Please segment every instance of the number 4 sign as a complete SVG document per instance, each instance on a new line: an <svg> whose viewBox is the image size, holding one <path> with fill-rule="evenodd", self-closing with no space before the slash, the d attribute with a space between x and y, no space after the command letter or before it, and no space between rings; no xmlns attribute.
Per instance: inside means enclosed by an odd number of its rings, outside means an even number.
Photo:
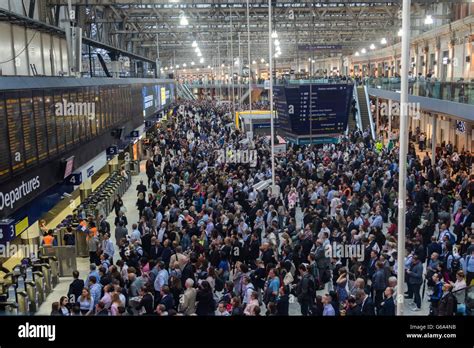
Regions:
<svg viewBox="0 0 474 348"><path fill-rule="evenodd" d="M76 186L82 184L82 173L73 173L65 179L65 184L69 185L73 185Z"/></svg>

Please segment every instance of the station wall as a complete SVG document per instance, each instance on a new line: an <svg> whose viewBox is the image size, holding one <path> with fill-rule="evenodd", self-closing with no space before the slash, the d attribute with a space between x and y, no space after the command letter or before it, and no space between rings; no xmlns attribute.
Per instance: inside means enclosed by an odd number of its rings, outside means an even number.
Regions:
<svg viewBox="0 0 474 348"><path fill-rule="evenodd" d="M36 68L37 75L55 76L59 76L63 71L66 75L68 71L68 57L66 40L50 34L41 32L4 22L0 22L0 75L33 76L32 64Z"/></svg>

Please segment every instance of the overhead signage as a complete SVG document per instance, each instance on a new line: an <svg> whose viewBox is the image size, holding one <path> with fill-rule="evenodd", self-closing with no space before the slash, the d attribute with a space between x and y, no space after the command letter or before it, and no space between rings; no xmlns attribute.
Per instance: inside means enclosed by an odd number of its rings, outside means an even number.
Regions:
<svg viewBox="0 0 474 348"><path fill-rule="evenodd" d="M72 185L76 186L82 184L82 173L74 173L69 176L69 177L65 179L64 183L67 185Z"/></svg>
<svg viewBox="0 0 474 348"><path fill-rule="evenodd" d="M90 166L92 167L87 168L87 178L90 178L95 172L94 170L94 166Z"/></svg>
<svg viewBox="0 0 474 348"><path fill-rule="evenodd" d="M114 156L118 154L118 146L111 146L106 149L106 154L109 156Z"/></svg>
<svg viewBox="0 0 474 348"><path fill-rule="evenodd" d="M40 177L36 176L26 181L22 181L19 185L15 187L10 190L3 190L3 187L0 193L0 212L8 208L15 209L17 204L18 204L24 199L31 195L40 188Z"/></svg>
<svg viewBox="0 0 474 348"><path fill-rule="evenodd" d="M298 49L301 51L305 51L322 50L340 50L342 49L342 45L332 44L320 44L312 45L307 44L303 45L298 45Z"/></svg>
<svg viewBox="0 0 474 348"><path fill-rule="evenodd" d="M20 235L23 232L29 227L29 223L28 216L27 216L15 224L15 232L16 236Z"/></svg>
<svg viewBox="0 0 474 348"><path fill-rule="evenodd" d="M5 243L11 240L16 237L15 226L15 220L11 219L3 219L5 220L0 220L0 243L4 244Z"/></svg>
<svg viewBox="0 0 474 348"><path fill-rule="evenodd" d="M314 135L341 134L346 130L347 126L350 103L352 95L353 85L347 84L308 84L294 87L280 86L275 86L275 102L281 128L290 133L298 135Z"/></svg>

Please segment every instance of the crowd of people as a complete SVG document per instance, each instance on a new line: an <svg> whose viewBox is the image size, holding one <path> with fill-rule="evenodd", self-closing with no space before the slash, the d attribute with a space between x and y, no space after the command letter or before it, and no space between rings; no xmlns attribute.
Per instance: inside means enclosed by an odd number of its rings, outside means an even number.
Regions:
<svg viewBox="0 0 474 348"><path fill-rule="evenodd" d="M150 141L150 157L146 162L147 181L137 185L137 214L125 210L120 196L114 201L115 225L115 245L111 238L111 227L103 217L85 219L82 224L88 229L91 263L89 275L76 272L68 293L53 305L53 315L164 315L270 316L305 315L322 316L395 315L398 295L413 299L412 311L420 311L425 297L429 301L430 315L454 315L462 309L460 295L474 278L474 238L471 227L474 211L474 178L470 176L463 160L453 164L448 153L440 152L435 164L428 158L420 159L412 146L408 155L405 280L407 292L397 287L398 148L376 148L368 132L355 131L341 138L338 144L303 146L289 145L284 155L275 156L275 188L264 183L272 177L270 149L261 137L245 142L245 135L229 126L233 121L227 107L208 100L177 104L169 121ZM221 150L236 152L256 148L258 164L227 162L219 156Z"/></svg>

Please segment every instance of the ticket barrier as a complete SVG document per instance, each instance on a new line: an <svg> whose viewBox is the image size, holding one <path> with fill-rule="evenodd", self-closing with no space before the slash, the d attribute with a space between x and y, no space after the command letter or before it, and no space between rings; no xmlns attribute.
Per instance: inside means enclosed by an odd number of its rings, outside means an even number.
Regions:
<svg viewBox="0 0 474 348"><path fill-rule="evenodd" d="M40 258L43 263L49 264L50 268L51 276L51 285L53 289L59 282L59 264L56 256L54 255L46 255L48 256L43 256ZM52 248L54 254L55 247Z"/></svg>
<svg viewBox="0 0 474 348"><path fill-rule="evenodd" d="M30 302L27 291L26 290L26 284L24 278L20 276L16 285L16 298L18 305L18 314L23 315L28 315L30 312Z"/></svg>
<svg viewBox="0 0 474 348"><path fill-rule="evenodd" d="M37 272L41 272L43 274L44 286L44 298L45 298L51 293L52 289L52 283L51 266L47 263L37 263L33 264L33 270Z"/></svg>
<svg viewBox="0 0 474 348"><path fill-rule="evenodd" d="M29 313L33 313L37 311L39 307L39 292L36 284L34 280L33 271L32 267L28 267L25 272L25 282L26 292L28 297L29 303Z"/></svg>
<svg viewBox="0 0 474 348"><path fill-rule="evenodd" d="M34 282L36 287L38 298L37 296L37 301L38 307L45 301L46 295L45 281L43 273L40 271L33 271L32 273Z"/></svg>
<svg viewBox="0 0 474 348"><path fill-rule="evenodd" d="M41 254L43 255L42 259L45 263L47 261L52 267L52 273L53 287L56 285L55 280L55 273L57 276L57 282L59 282L59 277L68 277L73 275L72 272L77 268L76 257L76 246L49 246L47 247L42 247ZM58 267L57 270L54 268Z"/></svg>
<svg viewBox="0 0 474 348"><path fill-rule="evenodd" d="M16 291L14 286L10 285L8 288L6 293L0 295L0 315L6 315L4 316L13 315L18 315L19 311L18 310L19 306L16 300Z"/></svg>

